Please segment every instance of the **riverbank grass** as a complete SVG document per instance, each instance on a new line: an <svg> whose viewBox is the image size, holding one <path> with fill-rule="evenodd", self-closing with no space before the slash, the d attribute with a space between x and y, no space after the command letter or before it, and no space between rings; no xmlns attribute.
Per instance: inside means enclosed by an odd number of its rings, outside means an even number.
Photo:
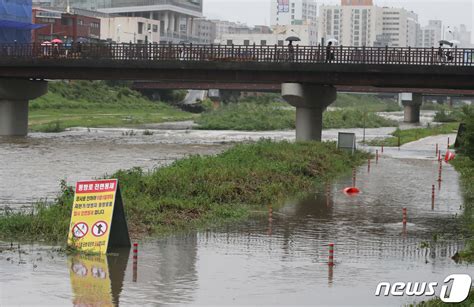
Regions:
<svg viewBox="0 0 474 307"><path fill-rule="evenodd" d="M284 130L295 129L295 122L296 112L294 108L287 104L279 103L273 103L263 104L255 103L241 102L224 105L216 110L212 110L204 113L197 119L198 129L209 130L234 130L251 131ZM326 111L323 114L323 129L344 128L364 128L392 127L399 126L397 122L382 117L372 112L366 112L359 110L349 108L344 110Z"/></svg>
<svg viewBox="0 0 474 307"><path fill-rule="evenodd" d="M129 228L134 237L202 226L207 226L248 217L252 211L266 210L269 205L277 206L293 196L309 192L318 184L331 180L365 161L368 154L359 152L354 155L336 149L335 143L304 143L274 142L263 140L253 144L238 145L217 156L194 156L175 162L170 166L147 172L137 168L115 173L109 178L118 178L121 186ZM38 204L34 212L24 213L8 212L0 218L0 236L4 239L18 239L41 240L65 242L66 240L73 199L73 189L63 184L58 198L53 205Z"/></svg>
<svg viewBox="0 0 474 307"><path fill-rule="evenodd" d="M77 81L69 83L61 82L50 82L48 94L31 101L29 108L29 130L37 132L60 132L71 127L129 127L149 123L158 123L168 121L177 121L194 119L196 115L183 111L162 102L151 101L139 93L124 86L113 86L100 81Z"/></svg>
<svg viewBox="0 0 474 307"><path fill-rule="evenodd" d="M456 133L460 123L450 123L448 124L443 124L438 126L434 126L425 128L418 128L402 130L398 129L392 133L393 137L391 137L380 139L375 139L367 142L368 145L372 146L376 146L397 147L400 139L400 145L419 140L426 137L438 135L443 134L447 134Z"/></svg>

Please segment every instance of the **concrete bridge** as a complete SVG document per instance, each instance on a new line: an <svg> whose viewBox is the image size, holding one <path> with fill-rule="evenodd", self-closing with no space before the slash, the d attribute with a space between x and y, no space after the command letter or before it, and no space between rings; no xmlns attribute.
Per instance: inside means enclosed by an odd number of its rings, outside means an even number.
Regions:
<svg viewBox="0 0 474 307"><path fill-rule="evenodd" d="M174 82L240 83L257 84L280 84L283 97L297 108L297 140L321 140L322 113L336 98L338 86L353 86L466 90L474 90L474 49L449 49L453 61L445 62L444 57L438 58L437 49L427 48L336 47L331 50L333 57L328 58L324 47L295 46L293 50L283 46L160 45L156 44L141 45L133 44L78 44L67 48L63 45L42 46L38 44L0 45L0 135L27 135L28 101L47 92L47 79L122 80L148 80ZM414 94L414 99L404 103L415 118L421 100Z"/></svg>

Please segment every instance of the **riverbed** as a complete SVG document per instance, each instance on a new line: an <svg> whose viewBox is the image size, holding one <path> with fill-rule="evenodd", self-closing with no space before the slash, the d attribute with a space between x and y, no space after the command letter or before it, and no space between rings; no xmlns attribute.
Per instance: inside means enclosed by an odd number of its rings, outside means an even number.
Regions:
<svg viewBox="0 0 474 307"><path fill-rule="evenodd" d="M396 148L385 148L377 164L372 160L370 172L367 164L357 169L356 184L363 193L351 197L342 193L343 188L352 185L352 175L341 178L329 186L312 192L304 199L287 201L284 206L269 212L260 212L251 220L225 226L139 241L138 263L134 264L129 250L105 257L68 257L47 245L3 242L0 257L0 305L80 305L84 304L161 305L172 303L182 305L366 305L371 304L396 306L426 299L422 297L376 297L374 293L378 282L424 282L435 281L441 284L446 276L455 273L474 273L474 267L455 263L451 258L463 245L456 217L462 213L462 199L457 172L446 163L443 167L443 180L439 186L437 180L438 163L435 156L435 145L448 143L446 135L428 138ZM22 140L2 140L0 151L2 178L0 194L2 206L29 205L40 197L53 197L57 190L58 181L66 173L68 182L100 176L118 169L138 166L149 169L163 165L190 154L216 154L236 142L266 138L281 140L294 138L294 131L246 133L229 131L156 130L152 136L146 136L137 129L135 136L126 136L125 129L75 129L59 134L33 134ZM388 135L394 128L367 129L367 139ZM328 243L335 243L335 266L328 266ZM338 130L324 131L324 139L336 139ZM402 208L407 208L408 221L405 228L402 223ZM436 188L435 206L431 202L431 188L434 183ZM345 129L354 132L361 137L363 129ZM90 284L96 285L99 290L91 295Z"/></svg>

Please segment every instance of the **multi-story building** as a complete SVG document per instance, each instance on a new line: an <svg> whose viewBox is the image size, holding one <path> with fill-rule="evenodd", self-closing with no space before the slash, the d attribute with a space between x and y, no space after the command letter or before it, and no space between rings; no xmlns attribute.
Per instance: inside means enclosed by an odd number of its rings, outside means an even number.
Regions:
<svg viewBox="0 0 474 307"><path fill-rule="evenodd" d="M463 48L470 47L471 45L471 33L467 28L465 24L462 24L458 27L447 27L445 37L445 39L454 41L456 46L459 47Z"/></svg>
<svg viewBox="0 0 474 307"><path fill-rule="evenodd" d="M418 37L418 46L426 48L437 47L439 42L442 38L442 30L443 26L441 20L429 20L428 25L421 27Z"/></svg>
<svg viewBox="0 0 474 307"><path fill-rule="evenodd" d="M414 13L401 8L378 7L373 5L372 0L341 0L341 5L321 6L319 11L318 30L318 37L326 40L331 39L337 40L340 45L353 46L379 46L384 44L396 47L416 46L417 42L417 35L419 31L418 16Z"/></svg>
<svg viewBox="0 0 474 307"><path fill-rule="evenodd" d="M33 17L33 23L47 26L33 31L33 41L38 42L49 41L53 39L59 39L65 42L75 42L79 40L85 40L91 42L96 42L100 40L100 19L95 17L81 15L74 12L66 12L37 8L32 9Z"/></svg>
<svg viewBox="0 0 474 307"><path fill-rule="evenodd" d="M417 45L418 23L418 15L412 11L408 11L403 8L395 8L383 7L379 11L379 28L381 24L381 33L389 37L390 37L390 46L397 47L406 47L411 46L413 47ZM376 30L380 30L380 28Z"/></svg>
<svg viewBox="0 0 474 307"><path fill-rule="evenodd" d="M159 32L160 22L157 20L148 19L141 17L112 16L114 17L110 17L100 18L100 34L101 40L105 40L120 43L136 43L140 44L147 43L160 43L160 30Z"/></svg>
<svg viewBox="0 0 474 307"><path fill-rule="evenodd" d="M325 40L332 39L337 40L340 45L353 46L372 46L377 34L382 34L377 31L377 11L379 8L373 5L371 1L363 1L355 3L354 1L342 1L341 5L321 6L319 11L318 32L318 37Z"/></svg>
<svg viewBox="0 0 474 307"><path fill-rule="evenodd" d="M215 24L216 34L215 41L216 43L221 41L223 36L231 34L249 34L252 32L252 28L251 28L245 24L233 22L214 19L215 20L210 20Z"/></svg>
<svg viewBox="0 0 474 307"><path fill-rule="evenodd" d="M295 21L300 20L304 22L312 22L316 23L317 19L317 4L315 0L272 0L271 9L271 25L291 25Z"/></svg>
<svg viewBox="0 0 474 307"><path fill-rule="evenodd" d="M210 20L209 20L202 18L197 18L199 19L194 19L193 26L193 36L197 38L199 43L204 44L213 44L216 38L216 24Z"/></svg>
<svg viewBox="0 0 474 307"><path fill-rule="evenodd" d="M301 41L295 43L301 45L317 45L316 28L314 23L306 22L296 22L291 25L276 25L272 27L271 32L266 28L262 26L255 29L249 33L223 34L220 39L217 40L217 43L228 45L254 45L252 44L261 45L275 45L282 46L288 43L284 40L290 36L295 36L299 37Z"/></svg>
<svg viewBox="0 0 474 307"><path fill-rule="evenodd" d="M106 13L130 17L139 17L156 20L160 20L160 38L162 42L174 42L176 43L185 41L190 42L197 42L197 38L193 37L193 19L202 17L202 0L52 0L52 6L67 6L68 3L73 8L77 7L90 10L97 10Z"/></svg>

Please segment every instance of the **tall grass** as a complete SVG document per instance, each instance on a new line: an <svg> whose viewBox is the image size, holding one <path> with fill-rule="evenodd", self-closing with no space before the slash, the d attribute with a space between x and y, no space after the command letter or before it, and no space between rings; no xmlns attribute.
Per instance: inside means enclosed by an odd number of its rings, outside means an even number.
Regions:
<svg viewBox="0 0 474 307"><path fill-rule="evenodd" d="M293 195L309 192L316 184L327 181L361 163L366 160L366 154L358 153L353 156L345 152L337 150L335 143L303 143L273 142L264 140L254 144L238 145L223 153L216 156L193 156L176 162L170 166L147 172L137 168L119 171L109 177L118 178L121 185L129 227L133 235L160 233L170 229L184 229L201 225L207 225L247 217L251 208L265 208L270 204L276 205ZM10 212L0 218L0 237L11 239L25 237L34 240L42 239L65 242L67 234L73 198L72 188L63 185L61 194L52 206L38 205L34 213L19 214Z"/></svg>
<svg viewBox="0 0 474 307"><path fill-rule="evenodd" d="M199 124L198 129L214 130L234 130L255 131L295 129L295 110L288 105L276 104L238 103L234 103L225 105L218 109L203 113L196 121ZM397 122L382 117L372 113L354 109L347 109L345 110L327 111L323 113L323 128L327 129L336 128L372 128L392 126L398 126Z"/></svg>

